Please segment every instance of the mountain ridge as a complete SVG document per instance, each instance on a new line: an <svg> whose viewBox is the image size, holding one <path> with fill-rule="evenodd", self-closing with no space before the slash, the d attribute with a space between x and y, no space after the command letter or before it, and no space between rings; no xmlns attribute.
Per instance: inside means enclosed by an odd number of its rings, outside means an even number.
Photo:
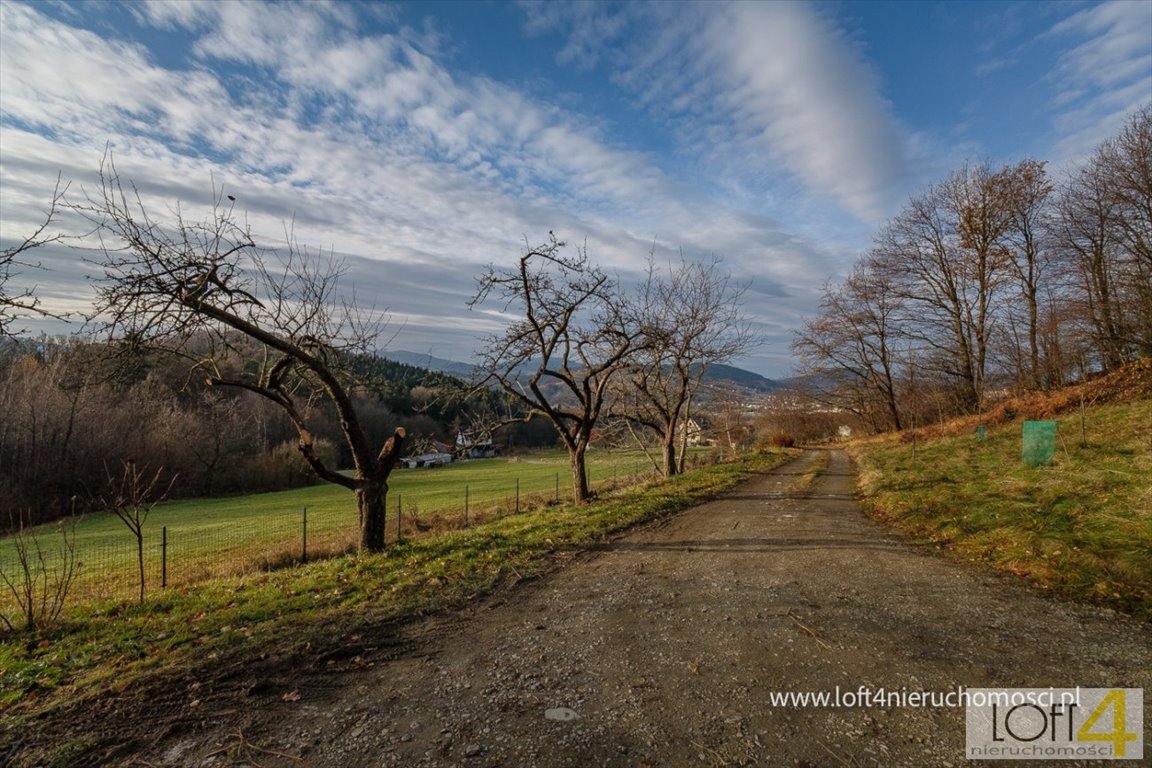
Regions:
<svg viewBox="0 0 1152 768"><path fill-rule="evenodd" d="M714 384L729 384L758 393L768 394L780 390L785 384L745 369L725 364L711 364L705 375L705 381ZM470 378L476 367L471 364L437 357L427 353L418 353L402 350L379 352L380 357L397 362L463 378Z"/></svg>

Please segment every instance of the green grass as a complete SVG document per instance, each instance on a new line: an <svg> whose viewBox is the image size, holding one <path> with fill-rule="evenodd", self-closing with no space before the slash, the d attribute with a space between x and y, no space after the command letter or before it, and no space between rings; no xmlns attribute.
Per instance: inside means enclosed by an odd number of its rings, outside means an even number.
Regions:
<svg viewBox="0 0 1152 768"><path fill-rule="evenodd" d="M14 739L29 718L90 702L100 695L123 690L135 681L180 674L208 665L217 670L238 659L281 655L290 658L357 629L407 615L459 604L510 577L518 578L545 570L558 550L584 546L622 528L705 500L794 455L795 450L762 454L739 463L709 466L650 486L623 490L583 507L566 504L495 518L474 527L407 540L380 554L343 556L274 571L214 580L150 595L142 605L126 600L105 600L69 614L59 627L0 640L0 711L7 710L0 732L0 754L4 738Z"/></svg>
<svg viewBox="0 0 1152 768"><path fill-rule="evenodd" d="M181 585L288 563L302 553L303 510L307 509L308 553L314 556L344 552L355 546L357 522L354 495L346 489L327 484L288 491L166 503L155 507L145 525L146 582L150 590L161 585L161 535L166 529L168 585ZM460 462L434 469L398 470L391 476L388 504L388 536L395 540L398 506L409 536L420 528L463 526L466 494L470 522L514 510L518 480L522 508L571 495L571 475L566 452L546 451L515 457ZM75 526L77 553L82 565L71 595L81 601L94 596L131 596L138 585L135 542L125 526L111 514L84 516ZM650 478L651 466L639 451L596 451L589 454L589 478L594 489L606 489ZM35 531L55 560L61 536L48 525ZM11 539L0 539L0 568L11 570L15 555ZM0 589L0 611L12 611L12 596Z"/></svg>
<svg viewBox="0 0 1152 768"><path fill-rule="evenodd" d="M1152 400L1143 399L1089 409L1085 418L1086 445L1080 445L1080 418L1077 412L1058 419L1057 451L1052 466L1028 468L1021 461L1021 422L988 427L986 441L978 442L974 434L939 438L918 444L914 460L911 445L891 438L861 442L855 449L863 469L862 485L873 513L920 540L1027 578L1043 588L1074 598L1112 606L1152 620Z"/></svg>

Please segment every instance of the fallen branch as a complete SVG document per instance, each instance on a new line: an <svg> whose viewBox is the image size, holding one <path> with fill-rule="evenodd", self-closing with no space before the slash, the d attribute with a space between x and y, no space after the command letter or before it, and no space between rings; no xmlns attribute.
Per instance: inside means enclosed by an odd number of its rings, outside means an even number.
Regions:
<svg viewBox="0 0 1152 768"><path fill-rule="evenodd" d="M789 609L785 614L801 629L813 637L819 645L825 649L830 650L832 649L830 645L823 641L815 631L800 621L798 617Z"/></svg>
<svg viewBox="0 0 1152 768"><path fill-rule="evenodd" d="M857 765L856 761L852 758L850 762L838 755L829 747L822 742L817 742L827 752L842 765L851 767Z"/></svg>
<svg viewBox="0 0 1152 768"><path fill-rule="evenodd" d="M708 747L695 741L691 741L690 744L703 752L707 752L714 756L721 766L726 766L731 763L727 757L716 750Z"/></svg>
<svg viewBox="0 0 1152 768"><path fill-rule="evenodd" d="M239 728L235 732L236 743L227 744L206 755L207 759L226 753L235 758L241 758L256 768L261 768L252 755L256 753L291 760L297 762L301 761L302 757L260 747L248 741Z"/></svg>

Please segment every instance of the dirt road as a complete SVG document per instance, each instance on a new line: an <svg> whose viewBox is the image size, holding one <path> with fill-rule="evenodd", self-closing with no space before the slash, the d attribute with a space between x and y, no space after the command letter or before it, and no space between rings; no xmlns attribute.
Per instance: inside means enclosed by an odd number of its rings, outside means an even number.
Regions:
<svg viewBox="0 0 1152 768"><path fill-rule="evenodd" d="M403 630L393 653L343 660L324 676L278 677L254 686L247 705L210 733L175 737L132 759L149 765L374 766L653 766L732 765L845 766L965 766L963 708L803 708L773 705L772 693L872 689L945 692L964 687L1128 686L1152 690L1152 631L1110 612L1050 600L1013 580L904 546L864 516L854 499L854 474L841 452L809 451L789 465L752 481L733 494L618 539L547 577L489 597L464 612L418 622Z"/></svg>

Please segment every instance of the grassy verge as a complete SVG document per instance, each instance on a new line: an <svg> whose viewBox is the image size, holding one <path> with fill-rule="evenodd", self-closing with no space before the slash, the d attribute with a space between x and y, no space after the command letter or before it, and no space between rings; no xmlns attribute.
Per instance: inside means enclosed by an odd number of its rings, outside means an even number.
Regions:
<svg viewBox="0 0 1152 768"><path fill-rule="evenodd" d="M31 719L64 708L82 707L104 694L125 690L130 684L206 663L223 666L227 660L287 653L347 629L459 604L510 577L518 578L544 570L558 550L582 547L626 527L698 503L790 458L795 450L762 454L736 464L710 466L648 487L625 490L584 507L558 506L496 518L474 527L406 541L381 554L344 556L278 571L211 581L154 595L140 605L125 601L106 601L83 613L74 612L58 628L0 641L0 712L4 712L0 740L13 738Z"/></svg>
<svg viewBox="0 0 1152 768"><path fill-rule="evenodd" d="M911 445L890 437L859 442L852 448L862 467L861 485L873 514L923 542L1027 578L1039 586L1071 598L1109 605L1152 620L1152 400L1141 399L1088 409L1084 425L1086 440L1082 445L1080 415L1074 411L1058 419L1057 452L1052 466L1028 468L1021 461L1021 423L1017 421L988 427L985 440L977 441L974 430L962 435L946 435L918 444L914 459Z"/></svg>

